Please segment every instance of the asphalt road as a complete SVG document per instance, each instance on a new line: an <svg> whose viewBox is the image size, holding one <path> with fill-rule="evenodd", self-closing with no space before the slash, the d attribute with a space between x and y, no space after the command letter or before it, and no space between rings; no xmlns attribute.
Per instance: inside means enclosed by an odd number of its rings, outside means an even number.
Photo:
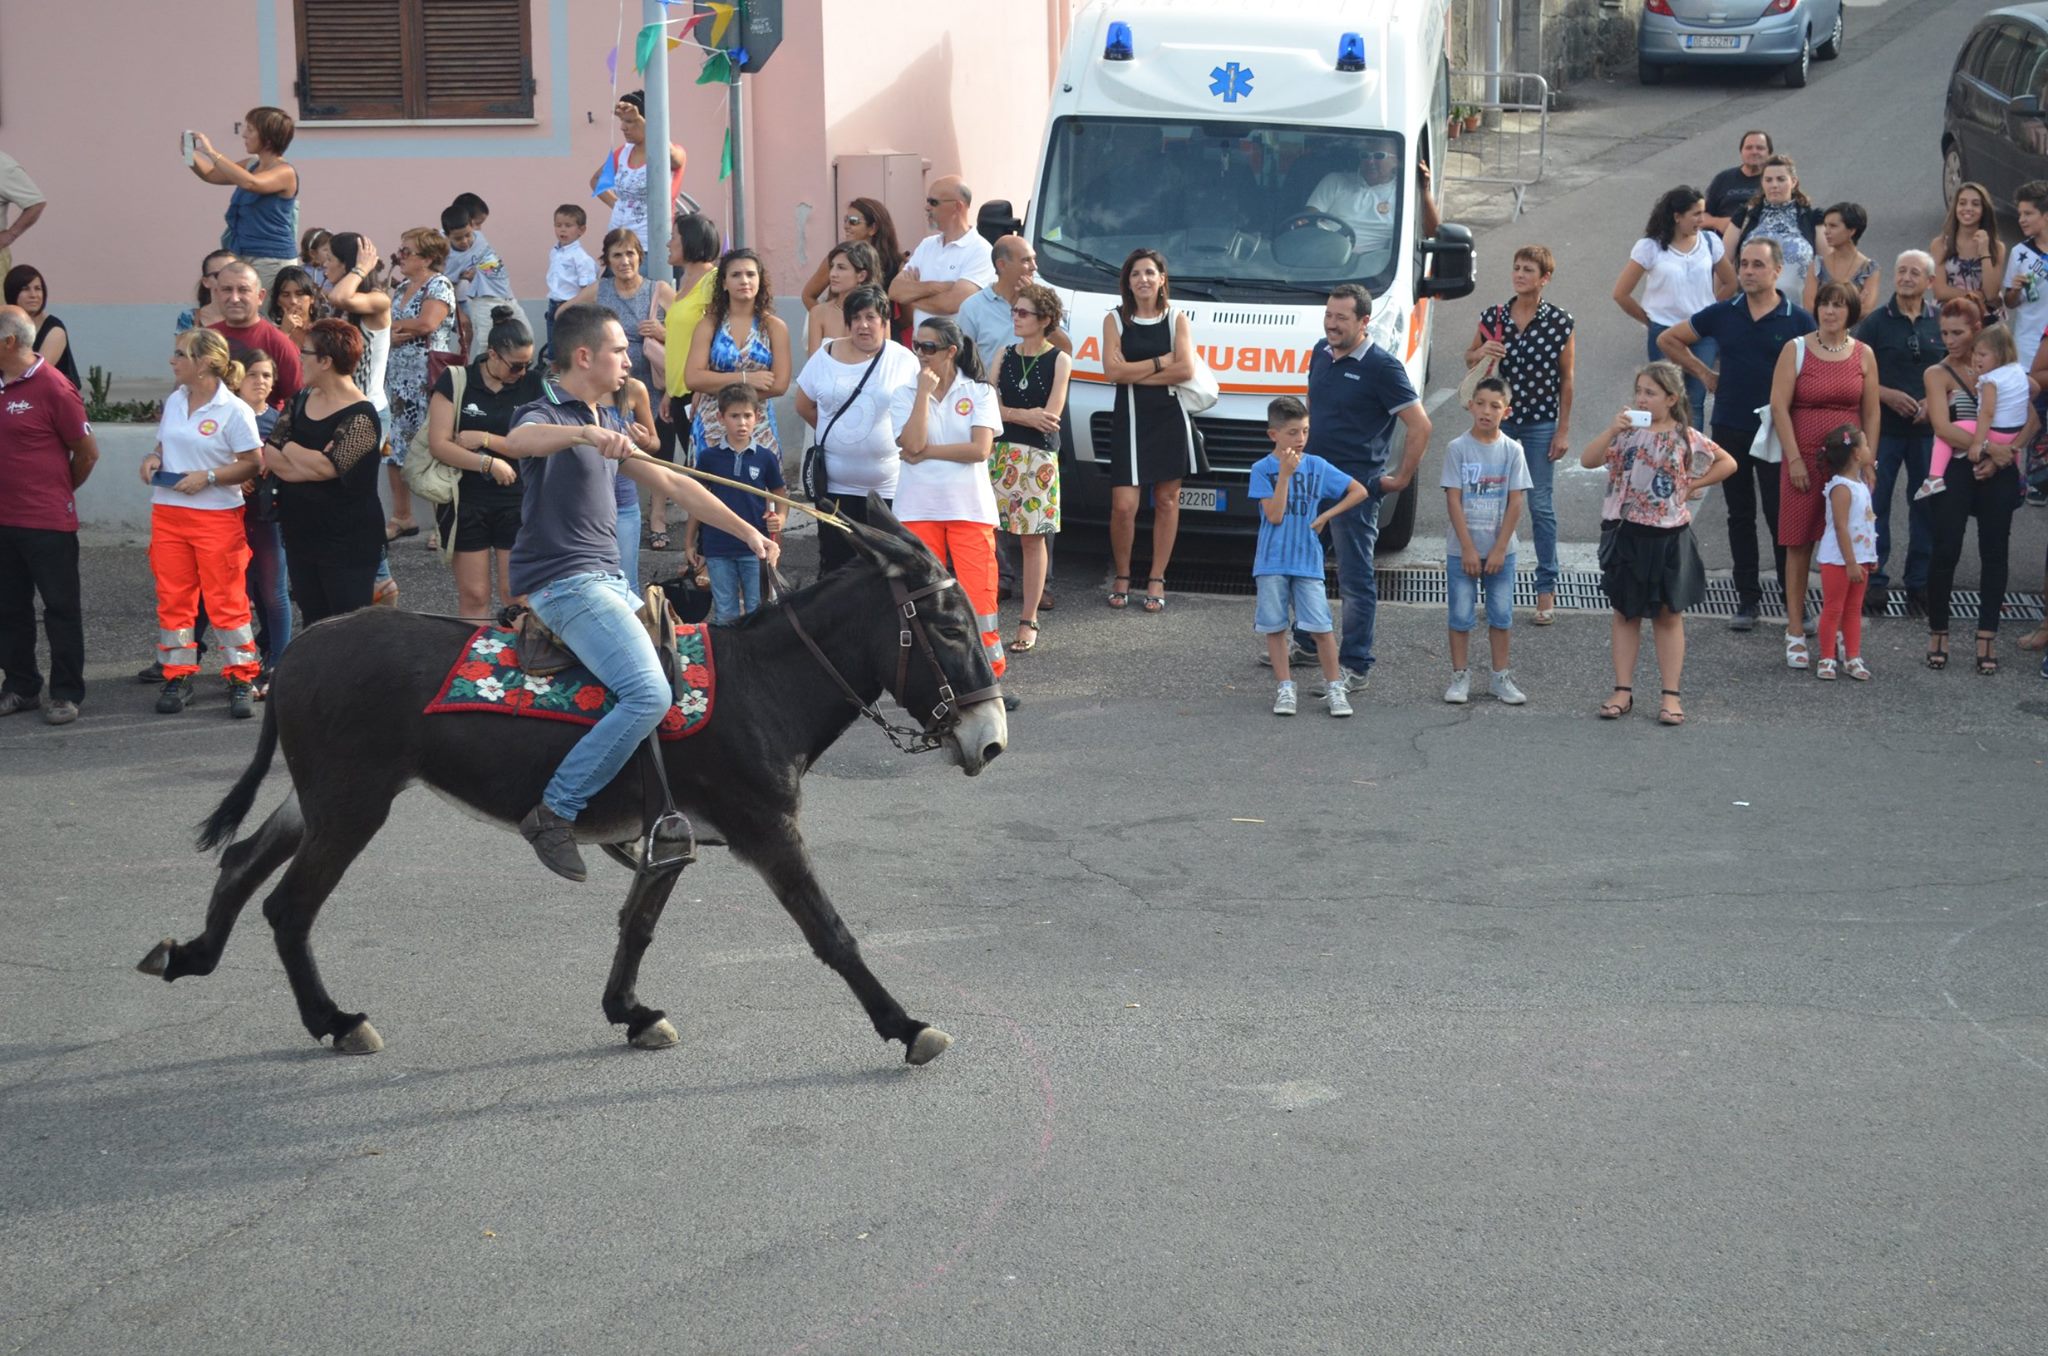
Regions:
<svg viewBox="0 0 2048 1356"><path fill-rule="evenodd" d="M1694 624L1684 730L1591 718L1606 688L1606 619L1582 614L1516 636L1528 707L1445 707L1441 611L1385 608L1379 669L1354 721L1271 718L1243 598L1177 597L1163 618L1092 606L1095 563L1072 552L1041 650L1015 661L1013 748L975 782L852 731L810 775L804 823L819 868L886 985L959 1043L928 1069L904 1068L754 880L715 851L685 876L642 977L684 1037L667 1053L630 1051L597 1011L624 874L574 888L543 873L522 846L413 791L331 900L314 943L339 1002L371 1012L388 1049L351 1061L308 1042L254 908L215 975L167 986L131 969L157 938L196 932L213 876L187 835L246 760L255 730L227 722L216 685L182 718L153 716L149 690L121 681L151 642L146 564L132 548L88 552L93 691L76 727L0 722L0 929L0 1352L793 1352L2038 1353L2047 1322L2039 1129L2048 1110L2047 921L2030 810L2041 801L2048 685L2012 664L1996 678L1920 669L1912 623L1872 628L1873 684L1814 684L1773 665L1765 643ZM1817 75L1807 92L1685 83L1657 99L1698 99L1698 144L1614 151L1622 212L1564 183L1523 225L1616 261L1667 156L1710 170L1742 124L1805 125L1851 158L1869 97L1930 79L1963 26L1956 8L1921 4ZM399 556L408 603L443 610L453 599L425 551ZM1641 93L1614 89L1613 116L1651 127ZM1932 156L1897 170L1902 198L1934 181Z"/></svg>

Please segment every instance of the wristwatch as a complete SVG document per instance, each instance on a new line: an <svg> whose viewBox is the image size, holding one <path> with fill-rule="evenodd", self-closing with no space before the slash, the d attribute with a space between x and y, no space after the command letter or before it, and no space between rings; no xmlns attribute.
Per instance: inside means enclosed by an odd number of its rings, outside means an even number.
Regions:
<svg viewBox="0 0 2048 1356"><path fill-rule="evenodd" d="M217 471L209 469L206 474L206 482L209 487L217 487Z"/></svg>

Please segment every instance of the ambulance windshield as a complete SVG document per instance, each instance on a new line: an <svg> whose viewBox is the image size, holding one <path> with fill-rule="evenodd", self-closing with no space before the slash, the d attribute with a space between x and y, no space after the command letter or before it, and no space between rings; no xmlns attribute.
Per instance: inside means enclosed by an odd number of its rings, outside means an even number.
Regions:
<svg viewBox="0 0 2048 1356"><path fill-rule="evenodd" d="M1297 300L1339 282L1360 282L1379 295L1393 279L1409 182L1402 137L1387 131L1196 121L1066 118L1054 125L1035 217L1039 272L1054 284L1115 294L1120 265L1133 249L1147 246L1166 254L1175 296L1247 301Z"/></svg>

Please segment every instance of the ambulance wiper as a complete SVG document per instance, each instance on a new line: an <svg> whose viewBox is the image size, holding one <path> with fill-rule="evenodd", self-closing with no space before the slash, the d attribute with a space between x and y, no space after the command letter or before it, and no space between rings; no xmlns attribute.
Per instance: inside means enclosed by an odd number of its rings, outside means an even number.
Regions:
<svg viewBox="0 0 2048 1356"><path fill-rule="evenodd" d="M1056 250L1071 257L1074 261L1093 266L1100 269L1112 277L1118 276L1120 272L1119 266L1069 244L1062 240L1041 238L1037 243L1039 248L1046 250Z"/></svg>
<svg viewBox="0 0 2048 1356"><path fill-rule="evenodd" d="M1208 288L1208 299L1215 299L1214 287L1222 286L1242 292L1265 293L1279 292L1297 294L1323 300L1328 296L1329 289L1326 285L1294 282L1284 280L1204 275L1172 274L1171 285L1178 293L1191 286Z"/></svg>

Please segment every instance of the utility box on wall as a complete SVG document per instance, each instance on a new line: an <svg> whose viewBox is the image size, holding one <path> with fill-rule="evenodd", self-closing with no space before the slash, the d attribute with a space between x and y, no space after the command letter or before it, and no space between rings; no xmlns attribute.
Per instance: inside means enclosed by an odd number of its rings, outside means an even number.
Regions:
<svg viewBox="0 0 2048 1356"><path fill-rule="evenodd" d="M900 244L906 255L928 234L924 201L929 162L913 153L875 152L839 156L835 160L834 240L844 238L843 224L837 220L848 202L866 196L882 203L888 210L896 226Z"/></svg>

